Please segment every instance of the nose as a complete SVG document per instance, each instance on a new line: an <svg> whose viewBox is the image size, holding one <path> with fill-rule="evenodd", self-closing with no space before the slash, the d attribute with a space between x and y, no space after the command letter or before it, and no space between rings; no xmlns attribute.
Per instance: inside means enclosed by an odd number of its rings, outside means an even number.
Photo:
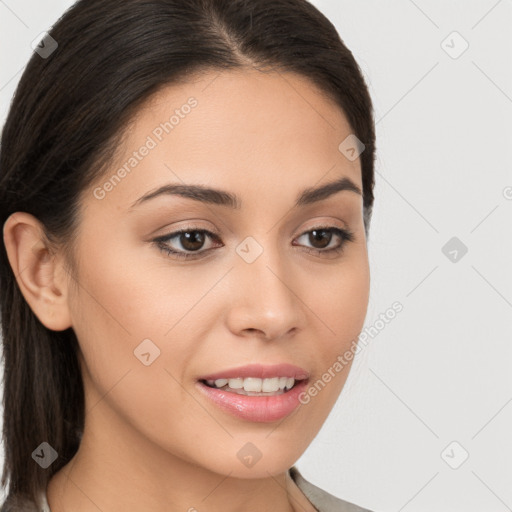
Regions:
<svg viewBox="0 0 512 512"><path fill-rule="evenodd" d="M230 306L227 316L228 327L235 335L245 337L253 337L257 335L262 338L270 340L285 338L303 329L306 319L306 308L307 297L302 297L303 293L297 280L297 275L292 266L286 263L277 251L266 248L256 260L250 263L237 256L235 260L235 267L230 274Z"/></svg>

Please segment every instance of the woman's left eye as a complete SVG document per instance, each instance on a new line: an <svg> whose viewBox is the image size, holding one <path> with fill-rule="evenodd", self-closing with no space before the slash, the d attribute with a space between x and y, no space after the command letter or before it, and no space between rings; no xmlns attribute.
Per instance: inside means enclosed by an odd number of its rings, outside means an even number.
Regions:
<svg viewBox="0 0 512 512"><path fill-rule="evenodd" d="M332 226L318 227L308 231L299 236L298 239L304 237L308 237L308 241L315 243L319 242L320 248L317 247L309 248L309 250L317 254L326 253L333 253L337 254L341 253L344 248L346 243L354 241L354 233L345 229ZM333 240L333 233L340 240L338 244L333 247L329 247L329 246Z"/></svg>
<svg viewBox="0 0 512 512"><path fill-rule="evenodd" d="M157 238L152 240L160 250L173 257L180 258L198 258L201 254L212 251L215 247L201 250L206 238L217 241L222 247L221 239L215 234L205 229L185 228ZM297 240L303 237L308 237L309 243L317 244L321 247L306 247L306 251L321 255L327 253L333 253L337 254L341 253L346 243L354 240L354 234L348 230L332 226L320 226L307 231L298 237ZM175 248L169 243L176 238L183 249ZM333 235L335 235L339 240L338 244L332 247Z"/></svg>

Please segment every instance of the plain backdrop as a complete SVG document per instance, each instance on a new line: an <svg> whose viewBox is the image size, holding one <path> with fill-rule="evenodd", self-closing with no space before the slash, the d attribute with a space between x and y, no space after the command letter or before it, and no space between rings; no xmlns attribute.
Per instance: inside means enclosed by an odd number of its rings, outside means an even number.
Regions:
<svg viewBox="0 0 512 512"><path fill-rule="evenodd" d="M312 2L333 22L363 70L374 102L377 126L376 199L370 234L371 296L365 327L374 326L368 344L358 353L347 384L323 429L296 465L308 480L340 497L379 512L424 511L504 512L512 509L512 378L510 368L512 360L512 171L510 153L512 142L512 2L508 0L445 1L441 0L317 0ZM61 0L0 0L0 117L3 124L13 92L31 52L31 41L50 27L73 2ZM384 326L377 319L398 300L404 309Z"/></svg>

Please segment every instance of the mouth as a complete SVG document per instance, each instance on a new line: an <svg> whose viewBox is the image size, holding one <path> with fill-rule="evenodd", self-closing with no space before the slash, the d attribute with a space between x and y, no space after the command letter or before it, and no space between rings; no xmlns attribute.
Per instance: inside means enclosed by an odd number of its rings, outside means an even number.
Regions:
<svg viewBox="0 0 512 512"><path fill-rule="evenodd" d="M254 377L240 378L221 379L211 380L200 380L201 383L209 387L231 393L248 396L277 396L288 392L296 386L300 382L307 379L295 379L292 377L280 376L263 379Z"/></svg>
<svg viewBox="0 0 512 512"><path fill-rule="evenodd" d="M269 422L281 419L289 414L300 405L299 395L306 389L310 374L304 369L287 364L270 366L252 365L233 369L202 377L197 380L197 384L202 394L222 410L244 420L256 422Z"/></svg>

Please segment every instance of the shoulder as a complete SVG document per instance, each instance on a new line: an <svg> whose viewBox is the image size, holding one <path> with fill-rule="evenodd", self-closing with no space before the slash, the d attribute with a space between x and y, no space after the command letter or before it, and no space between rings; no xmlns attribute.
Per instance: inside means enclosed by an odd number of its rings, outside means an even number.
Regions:
<svg viewBox="0 0 512 512"><path fill-rule="evenodd" d="M291 477L303 493L317 510L320 512L373 512L361 507L340 499L321 489L308 481L302 476L297 468L294 466L290 468L289 473Z"/></svg>

